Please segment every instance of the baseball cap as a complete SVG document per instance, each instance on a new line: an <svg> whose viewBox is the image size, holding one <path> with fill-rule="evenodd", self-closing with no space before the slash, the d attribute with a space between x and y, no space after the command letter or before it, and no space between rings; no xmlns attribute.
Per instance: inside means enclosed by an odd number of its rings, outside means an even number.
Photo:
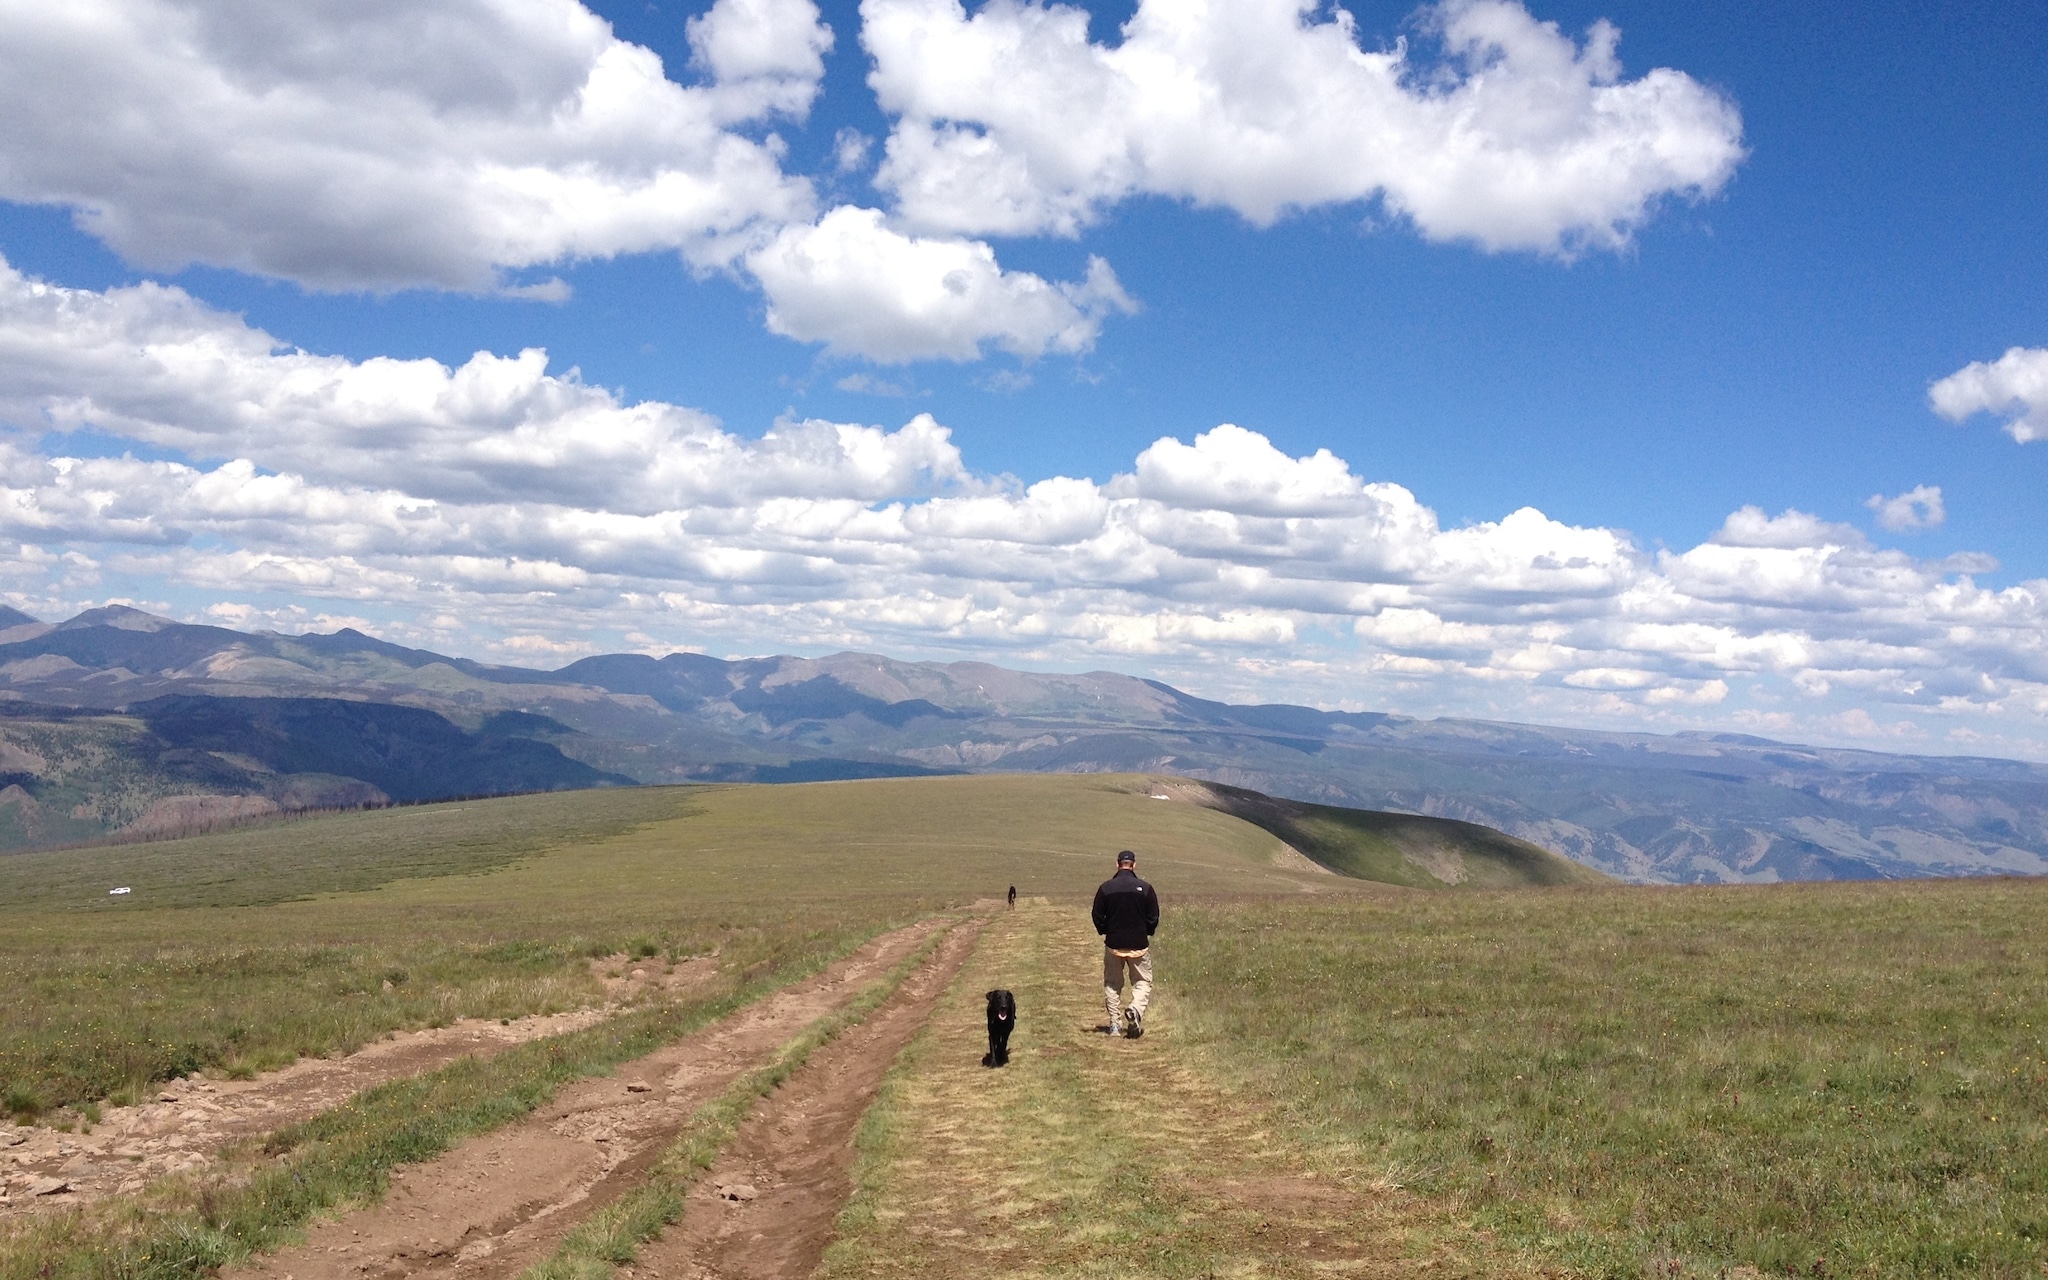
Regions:
<svg viewBox="0 0 2048 1280"><path fill-rule="evenodd" d="M1127 850L1119 852L1116 857L1117 865L1134 865L1135 861L1135 855L1133 851Z"/></svg>

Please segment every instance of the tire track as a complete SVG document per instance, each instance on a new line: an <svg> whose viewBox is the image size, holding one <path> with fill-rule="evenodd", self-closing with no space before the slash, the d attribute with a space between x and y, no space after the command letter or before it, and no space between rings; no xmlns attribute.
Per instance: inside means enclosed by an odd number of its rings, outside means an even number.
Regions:
<svg viewBox="0 0 2048 1280"><path fill-rule="evenodd" d="M481 1280L513 1276L541 1258L577 1223L621 1194L658 1158L692 1111L746 1071L760 1065L813 1021L843 1006L949 922L930 919L879 937L812 978L784 989L617 1070L616 1074L571 1083L537 1112L501 1129L469 1140L438 1158L397 1171L384 1201L309 1227L306 1242L221 1273L228 1280L363 1280L367 1277L429 1276Z"/></svg>
<svg viewBox="0 0 2048 1280"><path fill-rule="evenodd" d="M961 928L873 1014L813 1055L782 1087L755 1108L712 1171L694 1185L682 1220L640 1251L632 1275L676 1280L799 1280L812 1274L832 1238L838 1215L850 1197L854 1134L900 1052L921 1031L978 942L981 927Z"/></svg>

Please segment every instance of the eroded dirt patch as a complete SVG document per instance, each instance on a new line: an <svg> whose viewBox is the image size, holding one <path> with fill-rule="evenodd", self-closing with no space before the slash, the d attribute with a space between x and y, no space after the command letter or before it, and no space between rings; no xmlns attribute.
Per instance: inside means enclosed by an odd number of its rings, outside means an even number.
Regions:
<svg viewBox="0 0 2048 1280"><path fill-rule="evenodd" d="M810 979L746 1007L730 1017L621 1067L614 1076L583 1080L562 1089L549 1104L520 1121L463 1143L437 1159L396 1172L386 1200L311 1227L305 1243L223 1274L232 1280L348 1280L368 1276L459 1276L465 1280L514 1275L545 1256L571 1227L624 1192L657 1159L692 1111L745 1071L762 1064L813 1021L841 1007L949 922L928 921L882 936Z"/></svg>
<svg viewBox="0 0 2048 1280"><path fill-rule="evenodd" d="M684 1218L645 1249L632 1268L632 1275L690 1280L803 1280L817 1268L850 1192L854 1133L899 1053L923 1027L973 947L978 931L962 928L948 938L931 960L910 976L886 1004L809 1059L779 1090L756 1106L722 1159L693 1189Z"/></svg>
<svg viewBox="0 0 2048 1280"><path fill-rule="evenodd" d="M661 956L639 957L618 953L588 961L592 975L602 985L609 1005L614 1006L639 1002L652 997L687 993L703 989L717 976L716 962L718 951L673 962Z"/></svg>

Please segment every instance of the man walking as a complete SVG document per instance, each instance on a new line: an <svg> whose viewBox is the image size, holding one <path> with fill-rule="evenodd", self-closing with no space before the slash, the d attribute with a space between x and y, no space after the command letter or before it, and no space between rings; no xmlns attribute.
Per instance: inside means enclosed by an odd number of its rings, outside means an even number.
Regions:
<svg viewBox="0 0 2048 1280"><path fill-rule="evenodd" d="M1152 987L1152 966L1149 956L1149 940L1159 925L1160 907L1155 889L1135 873L1135 853L1126 849L1116 855L1117 872L1097 889L1091 913L1095 929L1105 938L1104 989L1109 1020L1107 1031L1112 1037L1122 1031L1133 1039L1141 1036ZM1132 985L1129 1006L1120 1010L1121 992L1127 977Z"/></svg>

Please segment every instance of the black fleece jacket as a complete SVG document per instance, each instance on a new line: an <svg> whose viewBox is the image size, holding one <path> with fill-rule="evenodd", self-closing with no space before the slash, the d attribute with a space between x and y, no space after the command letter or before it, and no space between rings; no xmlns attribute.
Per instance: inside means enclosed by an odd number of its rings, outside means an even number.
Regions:
<svg viewBox="0 0 2048 1280"><path fill-rule="evenodd" d="M1160 918L1160 904L1155 889L1130 869L1122 869L1099 887L1092 908L1092 923L1109 948L1117 950L1137 950L1149 947L1150 936L1157 931Z"/></svg>

